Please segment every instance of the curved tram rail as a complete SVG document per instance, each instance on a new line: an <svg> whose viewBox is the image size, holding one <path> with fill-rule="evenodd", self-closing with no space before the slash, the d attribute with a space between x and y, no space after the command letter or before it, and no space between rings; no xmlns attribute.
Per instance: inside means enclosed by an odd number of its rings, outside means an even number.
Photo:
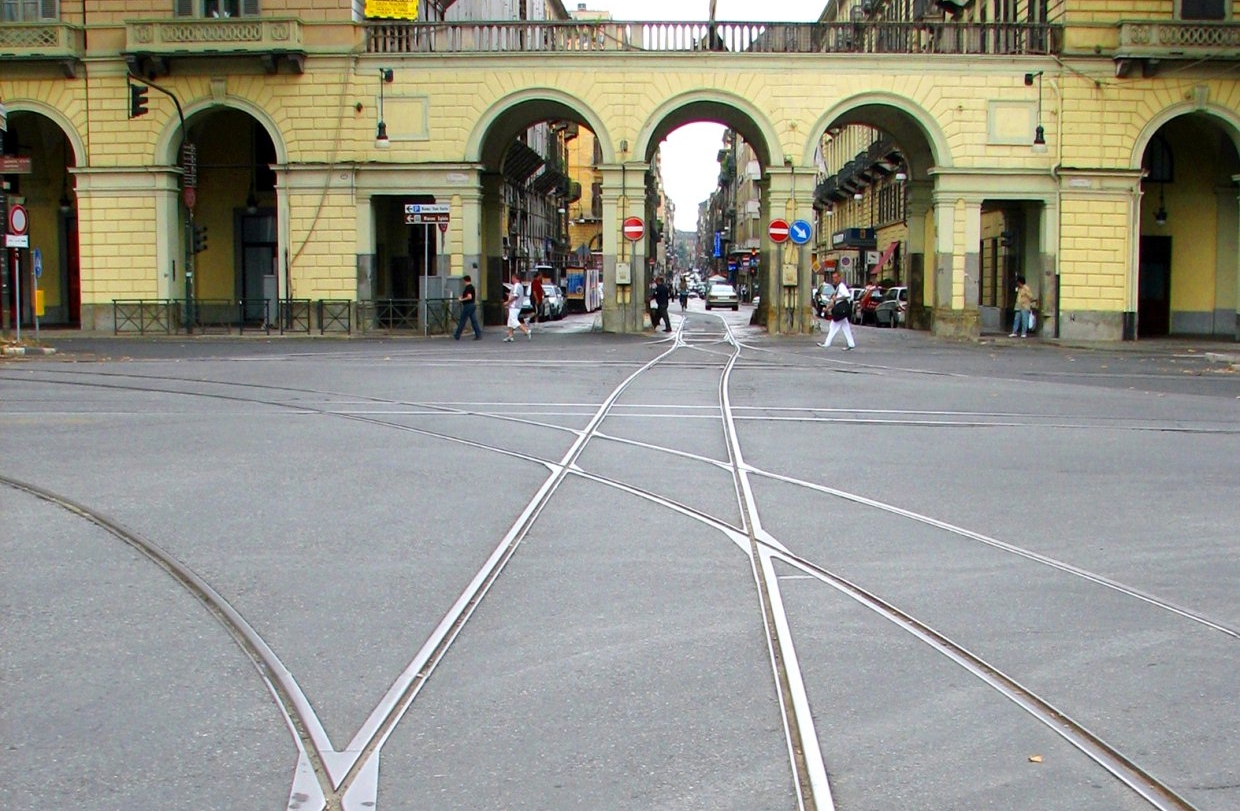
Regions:
<svg viewBox="0 0 1240 811"><path fill-rule="evenodd" d="M550 460L372 416L225 392L256 390L339 396L338 392L113 373L88 375L92 381L65 380L66 373L38 379L65 385L101 386L261 403L360 421L524 459L546 467L549 475L349 743L336 751L295 678L247 621L212 586L161 547L90 508L29 483L0 475L0 483L54 504L101 527L154 562L203 603L252 661L280 708L297 745L299 762L290 793L290 807L352 810L377 807L379 751L568 475L579 476L623 491L712 527L747 552L755 581L800 809L828 810L835 807L772 562L781 561L843 593L960 666L1040 721L1138 794L1153 807L1165 811L1190 811L1195 807L1108 744L986 661L870 592L793 553L763 529L760 508L749 481L751 476L769 477L929 524L1139 599L1237 639L1236 629L1106 578L941 521L857 495L755 468L745 462L729 392L730 380L745 348L721 318L719 331L703 330L694 318L695 331L688 337L681 327L659 354L630 373L602 400L584 428L577 430L521 418L427 403L404 403L367 396L366 402L420 407L449 413L481 415L574 432L574 441L559 460ZM610 435L601 429L630 385L648 371L670 360L677 351L708 359L701 366L719 368L718 407L729 457L727 463ZM686 456L731 471L742 518L740 527L654 492L586 471L577 466L583 450L596 437ZM128 385L133 381L197 384L221 389L213 392ZM728 346L726 357L714 347Z"/></svg>

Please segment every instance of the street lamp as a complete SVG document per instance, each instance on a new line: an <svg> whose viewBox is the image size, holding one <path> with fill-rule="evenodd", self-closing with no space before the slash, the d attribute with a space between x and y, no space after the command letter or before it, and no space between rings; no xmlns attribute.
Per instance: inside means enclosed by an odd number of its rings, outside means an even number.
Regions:
<svg viewBox="0 0 1240 811"><path fill-rule="evenodd" d="M379 75L380 80L377 115L378 119L375 141L375 148L384 149L391 147L384 118L384 85L394 81L394 71L389 68L379 68Z"/></svg>
<svg viewBox="0 0 1240 811"><path fill-rule="evenodd" d="M1038 92L1037 119L1034 138L1031 149L1035 153L1047 153L1047 146L1044 128L1042 124L1042 84L1043 70L1035 73L1026 73L1024 77L1025 86L1032 86L1035 77L1038 81Z"/></svg>

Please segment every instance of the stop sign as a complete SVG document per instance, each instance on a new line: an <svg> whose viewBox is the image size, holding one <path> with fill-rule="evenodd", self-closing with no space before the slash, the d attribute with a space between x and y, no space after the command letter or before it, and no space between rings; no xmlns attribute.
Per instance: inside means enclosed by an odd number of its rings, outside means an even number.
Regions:
<svg viewBox="0 0 1240 811"><path fill-rule="evenodd" d="M644 224L641 218L637 217L629 217L624 220L623 225L623 231L624 237L631 241L638 241L644 236Z"/></svg>
<svg viewBox="0 0 1240 811"><path fill-rule="evenodd" d="M787 240L789 236L789 226L788 222L782 219L775 219L770 222L768 229L768 234L772 242L781 243Z"/></svg>

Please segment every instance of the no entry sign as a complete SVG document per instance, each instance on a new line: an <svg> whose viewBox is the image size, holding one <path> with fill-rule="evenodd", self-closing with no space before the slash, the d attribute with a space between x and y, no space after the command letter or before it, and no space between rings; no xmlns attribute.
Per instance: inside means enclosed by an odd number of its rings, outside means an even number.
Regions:
<svg viewBox="0 0 1240 811"><path fill-rule="evenodd" d="M629 217L624 220L623 225L623 233L625 238L631 241L638 241L644 236L644 224L642 219L638 217Z"/></svg>
<svg viewBox="0 0 1240 811"><path fill-rule="evenodd" d="M782 219L775 219L770 222L768 229L768 234L772 242L781 243L787 240L789 236L789 225L787 221Z"/></svg>

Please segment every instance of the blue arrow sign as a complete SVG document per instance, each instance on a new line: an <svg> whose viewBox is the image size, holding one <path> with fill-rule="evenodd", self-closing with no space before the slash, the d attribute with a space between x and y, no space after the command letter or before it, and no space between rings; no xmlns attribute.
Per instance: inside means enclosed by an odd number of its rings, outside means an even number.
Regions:
<svg viewBox="0 0 1240 811"><path fill-rule="evenodd" d="M32 250L33 268L33 272L36 279L41 277L43 269L42 254L40 248L35 248Z"/></svg>
<svg viewBox="0 0 1240 811"><path fill-rule="evenodd" d="M798 219L790 224L789 235L791 241L795 244L801 245L806 243L810 240L812 231L811 224L807 221L802 219Z"/></svg>

